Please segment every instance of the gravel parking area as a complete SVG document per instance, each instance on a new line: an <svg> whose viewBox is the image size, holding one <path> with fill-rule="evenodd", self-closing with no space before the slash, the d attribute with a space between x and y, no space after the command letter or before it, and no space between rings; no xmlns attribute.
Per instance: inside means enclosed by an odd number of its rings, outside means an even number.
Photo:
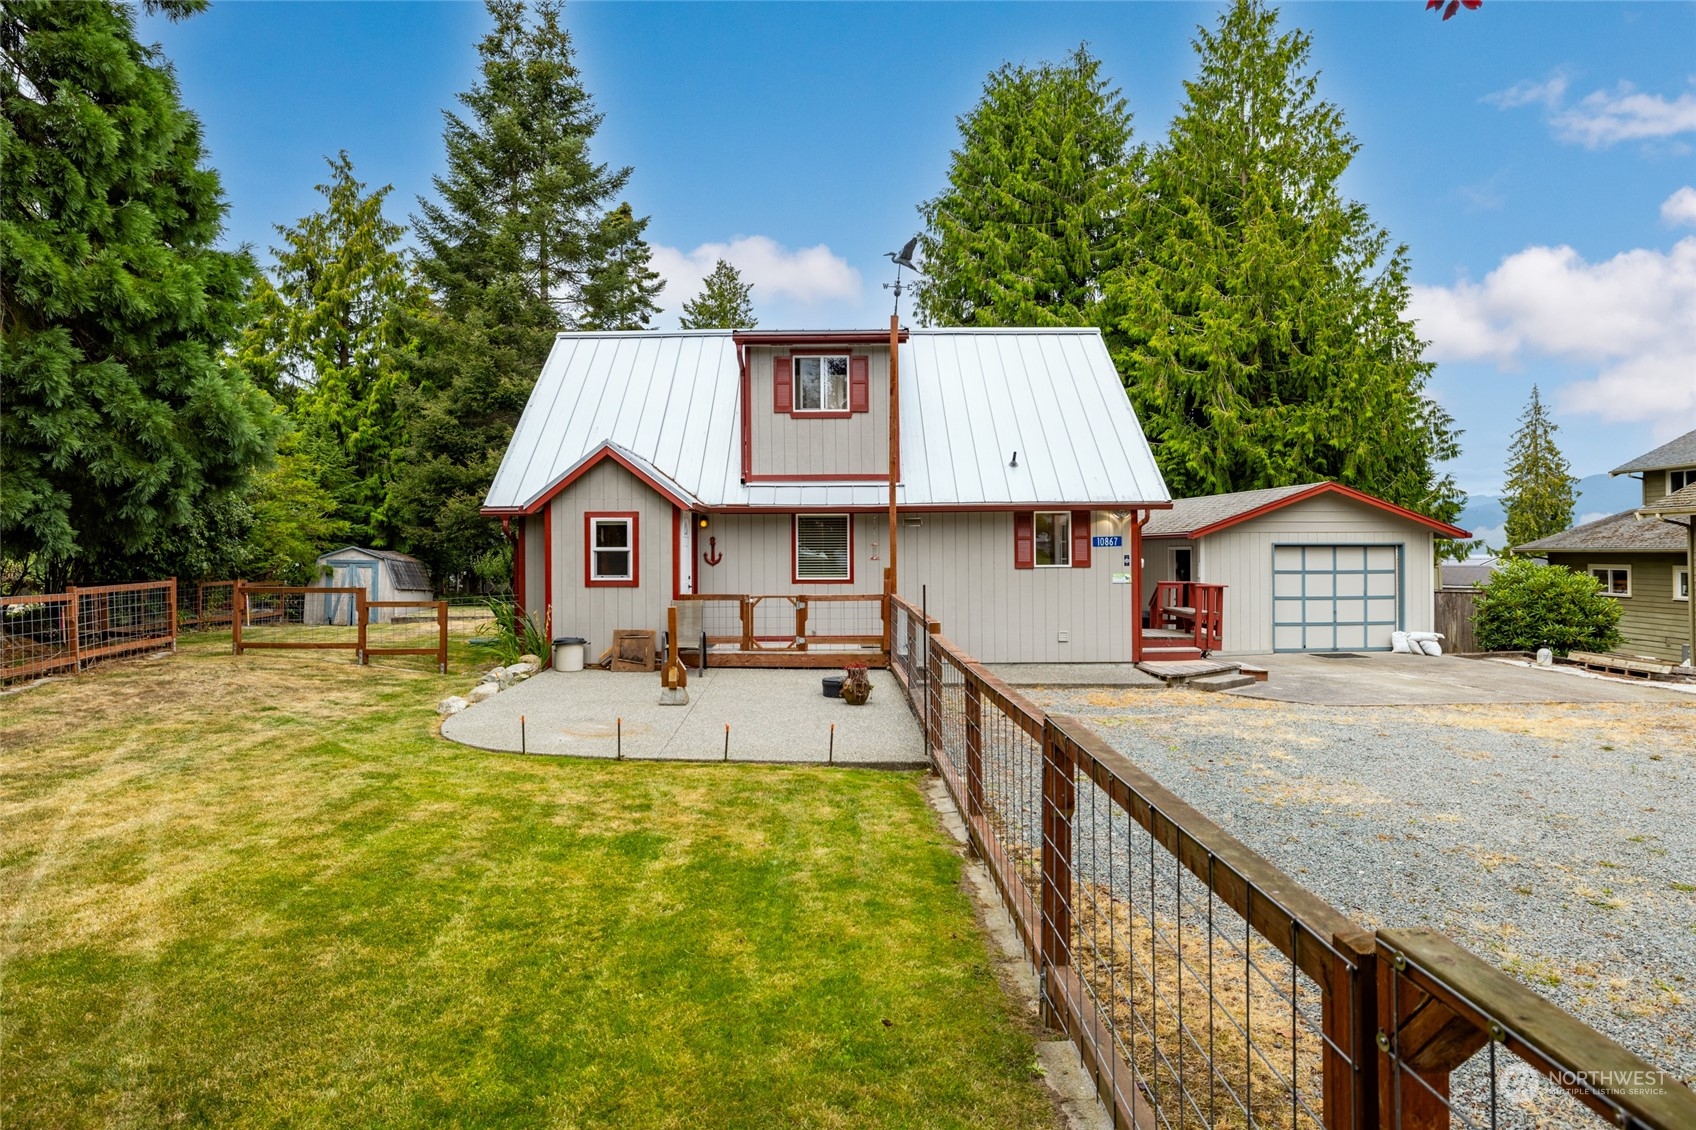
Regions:
<svg viewBox="0 0 1696 1130"><path fill-rule="evenodd" d="M1179 691L1152 692L1049 687L1031 692L1039 706L1088 719L1107 740L1180 795L1364 926L1431 924L1641 1055L1689 1080L1696 1076L1696 722L1696 704L1463 705L1336 708Z"/></svg>

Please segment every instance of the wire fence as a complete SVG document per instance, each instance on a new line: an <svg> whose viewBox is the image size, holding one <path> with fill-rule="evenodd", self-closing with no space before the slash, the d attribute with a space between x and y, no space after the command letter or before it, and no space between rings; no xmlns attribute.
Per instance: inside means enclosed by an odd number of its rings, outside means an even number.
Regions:
<svg viewBox="0 0 1696 1130"><path fill-rule="evenodd" d="M69 588L63 593L0 598L0 680L8 681L65 670L78 671L97 660L174 646L177 635L177 584L174 580Z"/></svg>
<svg viewBox="0 0 1696 1130"><path fill-rule="evenodd" d="M256 649L310 652L345 651L356 663L367 664L375 657L432 656L439 671L446 674L451 616L447 601L370 601L364 588L251 585L238 581L233 584L232 649L237 656Z"/></svg>
<svg viewBox="0 0 1696 1130"><path fill-rule="evenodd" d="M939 624L899 597L891 598L892 669L924 731L927 747L1008 910L1039 981L1044 1021L1072 1039L1115 1126L1355 1130L1573 1126L1696 1127L1696 1097L1684 1086L1445 939L1424 932L1367 932L1144 773L1077 719L1047 715L947 640Z"/></svg>

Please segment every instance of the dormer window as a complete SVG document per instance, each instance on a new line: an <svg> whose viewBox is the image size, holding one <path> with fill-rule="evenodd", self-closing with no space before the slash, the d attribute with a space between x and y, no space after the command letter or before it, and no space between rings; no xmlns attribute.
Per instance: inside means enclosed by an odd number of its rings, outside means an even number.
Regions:
<svg viewBox="0 0 1696 1130"><path fill-rule="evenodd" d="M1687 468L1667 471L1667 493L1671 494L1691 484L1696 482L1696 468Z"/></svg>
<svg viewBox="0 0 1696 1130"><path fill-rule="evenodd" d="M793 362L795 397L793 412L846 412L849 408L849 359L847 355L795 356Z"/></svg>

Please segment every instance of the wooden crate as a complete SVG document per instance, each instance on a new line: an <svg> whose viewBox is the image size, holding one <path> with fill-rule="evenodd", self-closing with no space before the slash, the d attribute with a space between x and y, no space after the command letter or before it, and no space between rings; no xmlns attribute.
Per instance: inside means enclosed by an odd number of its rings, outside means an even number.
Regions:
<svg viewBox="0 0 1696 1130"><path fill-rule="evenodd" d="M614 631L611 653L611 669L616 672L652 672L656 670L655 654L657 633L651 630L634 630L620 629Z"/></svg>

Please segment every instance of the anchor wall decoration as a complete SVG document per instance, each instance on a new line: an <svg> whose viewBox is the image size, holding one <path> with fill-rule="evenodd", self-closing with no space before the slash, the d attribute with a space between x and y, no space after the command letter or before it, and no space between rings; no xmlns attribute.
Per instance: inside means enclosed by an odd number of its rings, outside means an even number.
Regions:
<svg viewBox="0 0 1696 1130"><path fill-rule="evenodd" d="M703 559L709 567L715 567L723 561L723 554L716 551L716 537L709 537L709 551L703 555Z"/></svg>

